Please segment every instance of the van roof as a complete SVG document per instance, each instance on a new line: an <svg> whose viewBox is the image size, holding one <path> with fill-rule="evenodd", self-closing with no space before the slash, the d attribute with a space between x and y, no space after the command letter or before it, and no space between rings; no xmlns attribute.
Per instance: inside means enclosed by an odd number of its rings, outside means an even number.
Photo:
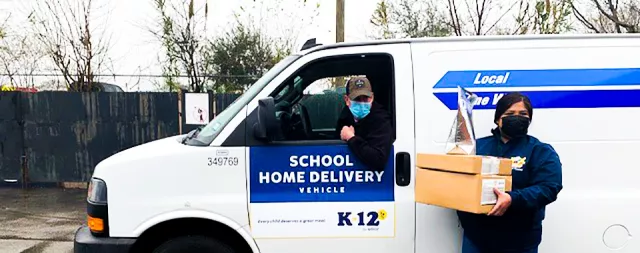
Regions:
<svg viewBox="0 0 640 253"><path fill-rule="evenodd" d="M628 33L623 34L560 34L562 35L555 34L503 35L468 36L433 37L417 38L391 39L362 41L356 42L343 42L317 46L297 52L296 55L305 55L310 53L327 49L361 46L378 45L391 44L412 43L435 42L443 42L447 41L452 42L481 41L494 41L517 40L529 40L552 39L556 40L569 39L598 39L613 38L617 39L626 38L640 38L640 34Z"/></svg>

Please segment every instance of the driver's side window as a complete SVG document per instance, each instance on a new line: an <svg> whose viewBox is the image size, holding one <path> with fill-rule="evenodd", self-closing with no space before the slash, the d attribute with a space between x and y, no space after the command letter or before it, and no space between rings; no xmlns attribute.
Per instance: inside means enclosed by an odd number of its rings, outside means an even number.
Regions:
<svg viewBox="0 0 640 253"><path fill-rule="evenodd" d="M319 79L313 82L305 88L302 96L296 108L300 110L305 110L309 121L311 135L311 139L339 139L335 128L341 112L345 105L343 98L344 92L344 83L348 77L344 76L338 77L331 77Z"/></svg>
<svg viewBox="0 0 640 253"><path fill-rule="evenodd" d="M370 79L374 90L377 84L384 84L388 87L390 75L383 75L391 72L388 55L350 55L318 60L303 67L271 93L275 103L276 117L281 133L278 141L307 141L340 140L339 133L336 129L339 119L344 111L345 104L344 97L346 93L345 85L349 78L356 76L364 76Z"/></svg>
<svg viewBox="0 0 640 253"><path fill-rule="evenodd" d="M316 80L310 80L306 77L300 76L296 76L295 81L284 86L278 94L274 96L277 110L276 115L282 130L284 141L309 140L325 140L340 139L336 131L336 126L341 112L345 105L343 98L344 92L344 82L348 80L346 76L321 78Z"/></svg>

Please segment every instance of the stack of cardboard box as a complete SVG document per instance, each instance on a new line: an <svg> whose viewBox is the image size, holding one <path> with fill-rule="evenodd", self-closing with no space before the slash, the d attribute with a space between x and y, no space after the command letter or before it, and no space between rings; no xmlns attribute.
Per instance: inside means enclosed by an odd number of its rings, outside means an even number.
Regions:
<svg viewBox="0 0 640 253"><path fill-rule="evenodd" d="M472 118L472 108L479 97L461 87L458 87L458 107L453 126L446 144L446 154L428 154L418 152L416 163L416 185L415 190L416 202L444 207L452 209L474 213L489 213L497 202L497 197L494 191L494 187L503 192L511 190L511 181L512 160L476 155L476 141Z"/></svg>
<svg viewBox="0 0 640 253"><path fill-rule="evenodd" d="M482 214L488 213L495 205L497 197L492 189L497 188L503 192L511 190L511 181L512 160L493 157L473 155L443 154L432 154L418 153L416 164L416 202L438 206L468 212Z"/></svg>

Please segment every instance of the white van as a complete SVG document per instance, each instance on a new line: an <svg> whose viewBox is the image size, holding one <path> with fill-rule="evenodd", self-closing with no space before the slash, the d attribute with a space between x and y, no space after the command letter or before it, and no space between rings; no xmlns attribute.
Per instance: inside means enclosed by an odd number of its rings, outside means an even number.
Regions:
<svg viewBox="0 0 640 253"><path fill-rule="evenodd" d="M631 235L640 232L640 165L630 158L638 156L640 101L640 35L557 35L553 36L468 37L394 40L312 46L284 59L254 84L238 99L198 133L166 138L125 150L104 160L95 168L88 195L88 225L76 231L75 252L190 252L183 247L196 244L211 252L230 253L350 253L358 251L372 253L450 253L460 252L462 233L454 210L415 203L414 162L418 152L444 153L444 145L455 115L457 85L481 96L474 109L475 134L479 137L490 135L495 104L502 95L511 91L521 91L532 99L535 114L529 133L555 147L563 164L563 188L558 200L547 207L540 252L566 253L640 252L640 242ZM375 99L392 114L395 139L389 165L381 175L366 170L338 137L334 126L343 105L342 92L331 84L343 84L347 77L367 75L374 89Z"/></svg>

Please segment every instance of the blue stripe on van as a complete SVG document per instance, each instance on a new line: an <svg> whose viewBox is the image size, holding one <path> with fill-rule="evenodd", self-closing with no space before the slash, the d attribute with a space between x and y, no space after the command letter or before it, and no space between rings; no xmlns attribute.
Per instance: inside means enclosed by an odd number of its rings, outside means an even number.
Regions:
<svg viewBox="0 0 640 253"><path fill-rule="evenodd" d="M640 68L618 68L614 69L558 69L536 70L491 70L483 71L479 70L463 71L448 71L432 88L456 88L459 86L466 88L480 87L484 88L489 87L546 87L569 86L581 86L640 85Z"/></svg>
<svg viewBox="0 0 640 253"><path fill-rule="evenodd" d="M529 97L534 108L597 108L620 107L640 107L640 90L579 90L563 91L554 90L552 91L520 91ZM501 96L509 92L499 91L497 92L475 92L479 98L473 109L495 109L495 105ZM433 93L445 106L451 110L457 109L457 92L448 92L444 93Z"/></svg>

